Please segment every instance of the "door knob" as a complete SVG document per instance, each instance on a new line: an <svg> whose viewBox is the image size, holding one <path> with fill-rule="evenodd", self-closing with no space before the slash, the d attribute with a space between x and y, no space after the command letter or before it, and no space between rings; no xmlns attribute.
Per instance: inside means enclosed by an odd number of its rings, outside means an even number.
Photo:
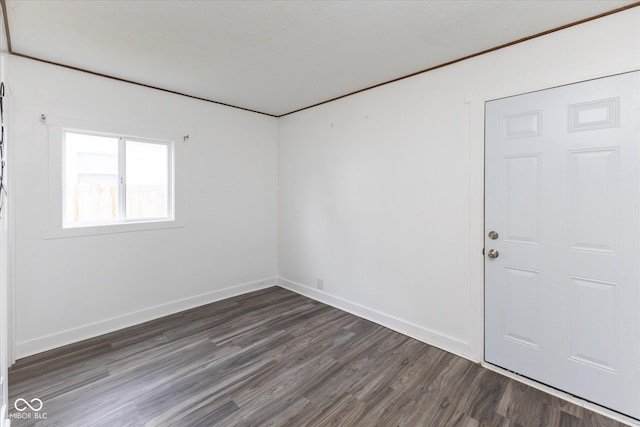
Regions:
<svg viewBox="0 0 640 427"><path fill-rule="evenodd" d="M494 259L498 257L499 256L499 252L498 251L494 249L490 249L488 252L488 257Z"/></svg>

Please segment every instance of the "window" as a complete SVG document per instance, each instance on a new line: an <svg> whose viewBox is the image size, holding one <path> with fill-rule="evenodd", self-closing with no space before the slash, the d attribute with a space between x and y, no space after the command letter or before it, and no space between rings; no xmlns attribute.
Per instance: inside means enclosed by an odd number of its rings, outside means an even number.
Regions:
<svg viewBox="0 0 640 427"><path fill-rule="evenodd" d="M173 170L173 143L147 140L116 135L101 134L71 130L63 130L62 210L63 228L81 227L139 222L165 221L173 219Z"/></svg>

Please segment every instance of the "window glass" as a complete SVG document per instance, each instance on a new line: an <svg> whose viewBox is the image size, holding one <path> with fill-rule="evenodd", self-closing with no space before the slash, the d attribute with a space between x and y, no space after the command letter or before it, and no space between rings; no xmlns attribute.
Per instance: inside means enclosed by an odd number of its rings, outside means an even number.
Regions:
<svg viewBox="0 0 640 427"><path fill-rule="evenodd" d="M126 140L126 220L148 218L163 218L168 216L169 177L168 150L168 145Z"/></svg>
<svg viewBox="0 0 640 427"><path fill-rule="evenodd" d="M67 132L65 136L65 184L64 199L65 223L69 224L110 222L118 219L118 138L98 136Z"/></svg>
<svg viewBox="0 0 640 427"><path fill-rule="evenodd" d="M134 222L145 222L172 219L172 143L129 139L121 136L109 136L71 131L65 131L63 145L63 175L64 179L63 192L63 227L79 227Z"/></svg>

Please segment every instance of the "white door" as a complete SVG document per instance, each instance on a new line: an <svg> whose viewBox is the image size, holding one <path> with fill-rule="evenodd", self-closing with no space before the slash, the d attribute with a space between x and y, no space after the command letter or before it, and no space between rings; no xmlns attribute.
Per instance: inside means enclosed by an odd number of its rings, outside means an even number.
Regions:
<svg viewBox="0 0 640 427"><path fill-rule="evenodd" d="M492 101L486 104L485 205L485 361L636 418L640 418L640 283L640 164L639 160L640 72L634 72Z"/></svg>

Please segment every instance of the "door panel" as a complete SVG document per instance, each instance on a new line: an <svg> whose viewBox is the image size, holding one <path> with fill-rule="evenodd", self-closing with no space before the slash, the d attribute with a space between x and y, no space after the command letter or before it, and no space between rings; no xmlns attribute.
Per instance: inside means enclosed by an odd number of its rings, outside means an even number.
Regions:
<svg viewBox="0 0 640 427"><path fill-rule="evenodd" d="M538 232L540 155L536 154L518 156L505 157L507 173L506 184L506 236L507 241L514 243L533 244L539 244Z"/></svg>
<svg viewBox="0 0 640 427"><path fill-rule="evenodd" d="M569 326L568 330L569 348L569 357L576 361L613 372L618 364L615 350L620 347L616 340L616 321L615 311L617 304L617 284L614 283L575 277L569 277L569 285Z"/></svg>
<svg viewBox="0 0 640 427"><path fill-rule="evenodd" d="M524 344L540 349L539 342L539 272L520 268L505 267L504 271L505 275L503 293L505 297L503 309L504 313L503 320L503 336L518 343Z"/></svg>
<svg viewBox="0 0 640 427"><path fill-rule="evenodd" d="M617 219L619 208L618 198L619 174L619 151L616 147L603 149L570 151L568 155L568 204L569 249L586 250L608 253L616 253Z"/></svg>
<svg viewBox="0 0 640 427"><path fill-rule="evenodd" d="M498 250L498 257L485 259L485 359L489 362L636 418L640 418L640 213L639 109L640 73L634 72L488 102L486 106L485 232L496 231L498 236L495 240L485 235L485 251Z"/></svg>

